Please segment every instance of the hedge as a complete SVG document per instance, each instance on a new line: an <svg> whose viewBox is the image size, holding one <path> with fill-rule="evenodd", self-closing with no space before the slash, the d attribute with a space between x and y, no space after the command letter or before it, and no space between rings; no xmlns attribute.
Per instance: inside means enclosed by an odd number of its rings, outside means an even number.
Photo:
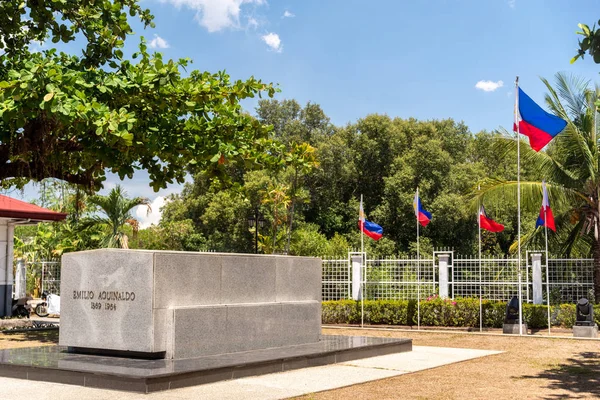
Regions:
<svg viewBox="0 0 600 400"><path fill-rule="evenodd" d="M479 327L479 299L465 298L453 300L434 299L422 301L420 305L421 325L426 326L463 327ZM408 326L417 325L417 300L364 300L364 322L368 324L385 325L401 325ZM352 300L341 300L339 301L323 301L322 306L322 323L327 324L354 324L361 323L361 302ZM483 327L501 328L505 317L506 302L482 301ZM547 306L523 303L523 317L529 328L538 329L547 328ZM551 306L551 325L567 328L571 328L575 321L575 304L563 304ZM596 323L600 324L600 306L596 305L594 312Z"/></svg>

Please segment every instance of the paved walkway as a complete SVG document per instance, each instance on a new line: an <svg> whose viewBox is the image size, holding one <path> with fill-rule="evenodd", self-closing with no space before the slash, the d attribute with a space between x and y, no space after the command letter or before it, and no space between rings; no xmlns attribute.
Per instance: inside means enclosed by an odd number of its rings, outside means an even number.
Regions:
<svg viewBox="0 0 600 400"><path fill-rule="evenodd" d="M485 356L501 353L496 351L419 346L414 346L412 352L394 354L357 360L333 365L309 368L221 382L199 386L154 393L148 395L95 389L69 385L4 378L0 378L0 399L33 399L37 400L76 399L96 400L109 398L122 400L141 399L166 399L170 400L197 399L209 400L280 399L328 390L409 373Z"/></svg>

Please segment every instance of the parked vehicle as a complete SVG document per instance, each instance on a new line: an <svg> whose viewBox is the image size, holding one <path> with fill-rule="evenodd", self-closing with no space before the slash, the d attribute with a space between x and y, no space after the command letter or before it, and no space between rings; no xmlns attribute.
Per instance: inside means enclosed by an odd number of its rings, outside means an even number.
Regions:
<svg viewBox="0 0 600 400"><path fill-rule="evenodd" d="M31 309L31 305L27 302L33 298L29 297L21 297L23 298L13 299L12 302L12 316L15 316L19 318L30 318Z"/></svg>
<svg viewBox="0 0 600 400"><path fill-rule="evenodd" d="M35 314L39 316L40 317L46 317L49 315L48 311L48 307L47 298L49 294L47 291L44 291L41 296L42 302L38 303L34 310Z"/></svg>
<svg viewBox="0 0 600 400"><path fill-rule="evenodd" d="M44 291L41 296L42 301L36 306L34 312L40 317L46 317L51 314L60 314L60 296Z"/></svg>

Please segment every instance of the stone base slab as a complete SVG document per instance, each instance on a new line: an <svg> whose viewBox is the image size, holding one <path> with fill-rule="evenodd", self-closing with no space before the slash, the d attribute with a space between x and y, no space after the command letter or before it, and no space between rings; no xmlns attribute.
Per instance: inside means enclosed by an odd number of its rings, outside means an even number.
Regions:
<svg viewBox="0 0 600 400"><path fill-rule="evenodd" d="M395 353L412 351L412 340L374 337L346 336L333 336L325 335L316 343L283 347L176 360L147 360L68 353L64 346L54 346L0 350L0 376L5 377L43 381L99 388L147 393L251 376L285 371L314 366L318 366Z"/></svg>
<svg viewBox="0 0 600 400"><path fill-rule="evenodd" d="M596 325L592 326L573 326L573 336L575 337L588 338L598 338L598 327L599 326Z"/></svg>
<svg viewBox="0 0 600 400"><path fill-rule="evenodd" d="M503 334L520 334L520 331L519 324L503 324ZM522 324L522 330L523 334L527 335L527 324Z"/></svg>

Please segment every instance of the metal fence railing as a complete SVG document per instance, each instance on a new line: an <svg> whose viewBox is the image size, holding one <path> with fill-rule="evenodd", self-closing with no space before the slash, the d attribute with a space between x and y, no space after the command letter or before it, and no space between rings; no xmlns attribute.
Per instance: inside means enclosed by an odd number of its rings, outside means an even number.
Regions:
<svg viewBox="0 0 600 400"><path fill-rule="evenodd" d="M43 291L47 291L53 294L60 295L61 263L57 260L48 260L46 261L37 261L27 262L24 275L15 276L15 279L20 278L21 280L20 285L24 285L28 294L40 296Z"/></svg>
<svg viewBox="0 0 600 400"><path fill-rule="evenodd" d="M451 267L452 271L452 278L449 284L451 297L479 297L481 288L482 299L497 300L505 301L511 298L518 290L518 259L481 258L481 280L479 273L480 264L478 258L457 258L453 260ZM523 289L525 286L525 279L523 279Z"/></svg>
<svg viewBox="0 0 600 400"><path fill-rule="evenodd" d="M351 297L351 266L348 259L338 259L336 260L322 260L322 296L323 300L343 299L347 299Z"/></svg>
<svg viewBox="0 0 600 400"><path fill-rule="evenodd" d="M444 266L448 266L448 294L450 298L472 297L478 298L481 290L482 299L506 301L518 293L518 272L519 260L515 258L481 258L481 276L479 258L459 256L454 256L453 252L435 252L432 258L422 259L390 259L372 260L366 259L365 268L360 284L364 286L366 299L406 300L416 299L419 291L421 299L440 293L440 254L447 254ZM541 265L541 280L544 303L549 292L551 304L576 302L581 297L593 298L593 259L582 259L550 258L548 262L548 285L546 285L546 260L543 252L530 252L521 261L522 274L521 285L524 302L532 302L533 294L533 254L542 254ZM349 255L349 259L323 260L323 273L322 300L336 300L352 298L352 262Z"/></svg>
<svg viewBox="0 0 600 400"><path fill-rule="evenodd" d="M437 288L436 283L436 273L433 259L394 259L372 260L366 259L366 279L364 283L365 286L366 298L373 299L384 299L388 300L399 299L403 300L412 299L416 299L419 293L421 300L436 293Z"/></svg>

